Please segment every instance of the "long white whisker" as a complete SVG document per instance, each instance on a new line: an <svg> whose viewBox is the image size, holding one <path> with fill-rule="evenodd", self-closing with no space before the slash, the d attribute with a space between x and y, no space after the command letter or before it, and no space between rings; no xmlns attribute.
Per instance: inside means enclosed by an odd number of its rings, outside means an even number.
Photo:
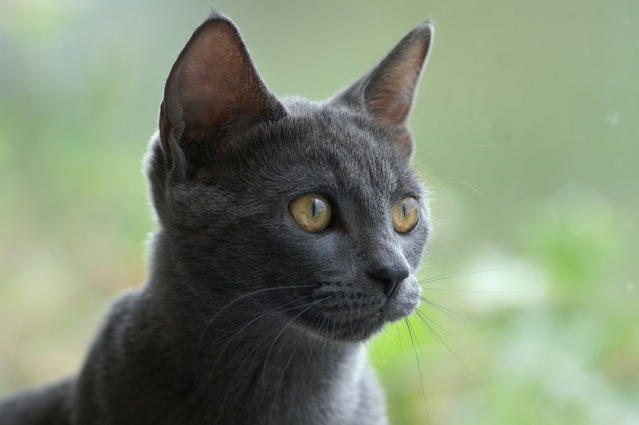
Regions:
<svg viewBox="0 0 639 425"><path fill-rule="evenodd" d="M430 423L430 417L426 399L425 391L425 387L423 381L423 374L422 365L424 361L423 358L423 353L420 346L417 340L417 346L419 349L421 360L421 364L416 350L415 343L417 339L417 335L413 336L414 331L413 330L409 320L406 318L404 320L406 324L408 329L411 342L415 354L415 358L417 365L420 382L420 385L422 392L423 401L428 423Z"/></svg>
<svg viewBox="0 0 639 425"><path fill-rule="evenodd" d="M483 195L474 187L468 183L464 181L453 177L442 175L438 175L438 177L442 177L454 180L465 185L471 189L475 192L481 197L484 198L484 195Z"/></svg>
<svg viewBox="0 0 639 425"><path fill-rule="evenodd" d="M273 348L285 330L296 320L303 314L311 308L320 302L327 299L332 295L328 295L311 303L308 305L294 317L288 321L286 325L282 328L273 341L266 355L264 362L264 366L265 368L270 354Z"/></svg>
<svg viewBox="0 0 639 425"><path fill-rule="evenodd" d="M230 307L237 302L252 296L262 293L275 290L279 290L296 288L311 287L316 285L286 285L284 286L279 286L275 287L263 288L243 294L239 296L222 308L218 310L216 314L211 317L204 328L198 345L200 348L205 334L210 326L217 318L221 313Z"/></svg>
<svg viewBox="0 0 639 425"><path fill-rule="evenodd" d="M258 343L254 346L252 350L246 355L242 363L235 373L233 378L229 384L227 391L223 400L219 415L217 421L219 422L222 416L223 410L233 384L239 375L239 373L243 368L249 358L252 358L253 353L257 350L257 348L263 344L273 334L270 334L264 338ZM325 297L310 303L306 305L303 310L286 324L275 339L269 350L265 359L263 362L262 370L266 370L266 359L268 358L268 354L277 340L284 330L298 318L302 314L316 304L329 297Z"/></svg>
<svg viewBox="0 0 639 425"><path fill-rule="evenodd" d="M440 305L435 303L428 299L420 296L421 300L436 308L446 314L452 318L454 315L465 319L469 321L477 324L499 336L508 340L511 340L508 337L498 332L479 321L450 309L444 307Z"/></svg>
<svg viewBox="0 0 639 425"><path fill-rule="evenodd" d="M233 336L227 339L225 344L220 350L215 360L210 369L209 375L207 379L210 380L213 372L219 360L224 352L228 347L233 340L239 336L242 332L248 328L254 323L259 320L271 314L275 311L286 311L291 310L297 308L295 306L288 308L282 308L294 304L299 300L294 300L279 307L273 310L267 311L257 316L248 322L242 327L235 332ZM308 296L300 298L301 299L308 298Z"/></svg>
<svg viewBox="0 0 639 425"><path fill-rule="evenodd" d="M283 380L289 365L291 362L296 351L299 346L299 341L298 341L295 346L285 366L280 379L276 388L275 394L274 394L273 398L273 402L270 410L269 419L269 425L272 423L272 418L273 412L281 384Z"/></svg>
<svg viewBox="0 0 639 425"><path fill-rule="evenodd" d="M428 327L431 332L435 335L437 339L443 347L447 349L463 366L476 381L480 381L479 380L472 371L467 365L458 355L444 340L441 336L437 334L433 328L426 320L428 320L434 323L429 317L419 310L415 310L418 316L421 320L424 325ZM438 326L440 329L444 330L444 329Z"/></svg>
<svg viewBox="0 0 639 425"><path fill-rule="evenodd" d="M419 281L420 284L427 283L431 283L437 281L458 277L482 273L507 270L516 268L525 267L525 265L515 265L511 266L508 266L485 269L471 270L467 271L446 273L435 276Z"/></svg>

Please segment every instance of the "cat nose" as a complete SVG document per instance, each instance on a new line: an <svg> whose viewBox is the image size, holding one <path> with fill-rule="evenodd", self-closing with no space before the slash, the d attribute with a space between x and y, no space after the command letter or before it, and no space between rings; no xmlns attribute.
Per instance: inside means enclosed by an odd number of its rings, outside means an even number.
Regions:
<svg viewBox="0 0 639 425"><path fill-rule="evenodd" d="M374 271L370 273L372 277L381 282L384 286L383 290L386 297L390 298L394 295L402 281L407 278L409 274L408 270L404 269L390 268L383 268Z"/></svg>

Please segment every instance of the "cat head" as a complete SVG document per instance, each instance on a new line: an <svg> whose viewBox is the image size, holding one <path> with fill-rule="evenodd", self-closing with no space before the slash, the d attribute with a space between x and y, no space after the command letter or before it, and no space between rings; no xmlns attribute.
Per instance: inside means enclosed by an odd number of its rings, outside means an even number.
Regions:
<svg viewBox="0 0 639 425"><path fill-rule="evenodd" d="M213 15L197 29L174 64L167 81L160 114L160 130L151 143L148 172L153 200L160 226L156 267L177 299L186 299L210 315L241 299L242 310L282 329L337 341L356 341L368 338L387 322L406 317L417 306L420 289L415 277L429 232L428 193L409 165L415 147L406 124L418 80L427 57L433 31L429 22L415 27L373 70L326 102L316 103L297 98L279 100L269 92L257 73L236 27L225 16Z"/></svg>

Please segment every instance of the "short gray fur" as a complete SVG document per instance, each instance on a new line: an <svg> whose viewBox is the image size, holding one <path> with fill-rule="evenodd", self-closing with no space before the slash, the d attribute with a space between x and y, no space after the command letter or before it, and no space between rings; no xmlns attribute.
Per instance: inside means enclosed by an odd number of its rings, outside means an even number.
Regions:
<svg viewBox="0 0 639 425"><path fill-rule="evenodd" d="M19 394L0 403L0 425L52 424L67 425L253 424L381 425L387 423L383 395L365 356L365 343L387 323L408 316L418 304L419 286L415 277L429 233L427 191L409 166L414 144L405 124L432 38L432 28L428 21L416 27L375 67L354 84L322 104L296 98L277 100L260 80L237 29L226 17L215 14L202 24L181 53L168 78L158 132L150 142L147 170L159 227L153 239L150 277L143 287L124 293L113 305L78 375L58 384ZM289 202L307 193L323 194L333 206L335 218L330 227L316 234L303 230L289 214ZM403 235L394 230L391 217L395 204L407 195L419 199L420 211L418 226ZM384 291L390 279L379 278L379 271L403 270L409 277L397 279L394 292Z"/></svg>

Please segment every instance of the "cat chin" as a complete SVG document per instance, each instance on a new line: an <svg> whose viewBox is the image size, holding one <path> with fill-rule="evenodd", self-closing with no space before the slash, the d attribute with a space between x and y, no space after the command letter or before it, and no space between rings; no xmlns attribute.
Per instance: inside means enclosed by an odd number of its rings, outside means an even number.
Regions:
<svg viewBox="0 0 639 425"><path fill-rule="evenodd" d="M329 317L296 323L298 330L302 330L306 335L323 340L330 343L341 343L364 342L370 339L376 334L382 331L386 323L397 321L410 316L419 303L419 301L412 302L393 300L392 302L388 302L381 311L365 316L361 316L347 320L333 320ZM321 323L321 326L317 326L316 323Z"/></svg>
<svg viewBox="0 0 639 425"><path fill-rule="evenodd" d="M400 320L409 316L417 308L419 304L419 300L414 301L402 302L388 302L384 310L384 317L385 321L390 322L394 322Z"/></svg>
<svg viewBox="0 0 639 425"><path fill-rule="evenodd" d="M385 322L395 322L411 315L415 309L419 306L421 289L415 281L410 284L404 285L407 289L398 293L396 297L388 301L385 305L383 310Z"/></svg>
<svg viewBox="0 0 639 425"><path fill-rule="evenodd" d="M386 323L381 316L380 317L372 319L368 322L361 321L344 324L333 331L330 340L334 342L343 342L347 343L358 342L364 342L372 338L373 336L381 331Z"/></svg>
<svg viewBox="0 0 639 425"><path fill-rule="evenodd" d="M345 320L345 319L336 320L328 316L309 318L301 318L294 326L298 331L302 331L305 336L321 340L331 345L335 344L359 342L364 342L382 330L385 323L384 313L378 312L373 314Z"/></svg>
<svg viewBox="0 0 639 425"><path fill-rule="evenodd" d="M389 298L376 299L371 307L363 308L361 304L344 302L342 293L342 301L335 304L326 304L322 303L300 315L296 315L293 319L294 327L301 331L306 335L332 343L349 342L363 342L369 339L382 330L386 323L398 321L411 315L420 303L421 288L414 278L409 278L394 295ZM323 292L318 296L325 297L327 293L334 295L340 294L333 289L329 292ZM341 297L329 297L333 300ZM324 286L329 289L333 287Z"/></svg>

